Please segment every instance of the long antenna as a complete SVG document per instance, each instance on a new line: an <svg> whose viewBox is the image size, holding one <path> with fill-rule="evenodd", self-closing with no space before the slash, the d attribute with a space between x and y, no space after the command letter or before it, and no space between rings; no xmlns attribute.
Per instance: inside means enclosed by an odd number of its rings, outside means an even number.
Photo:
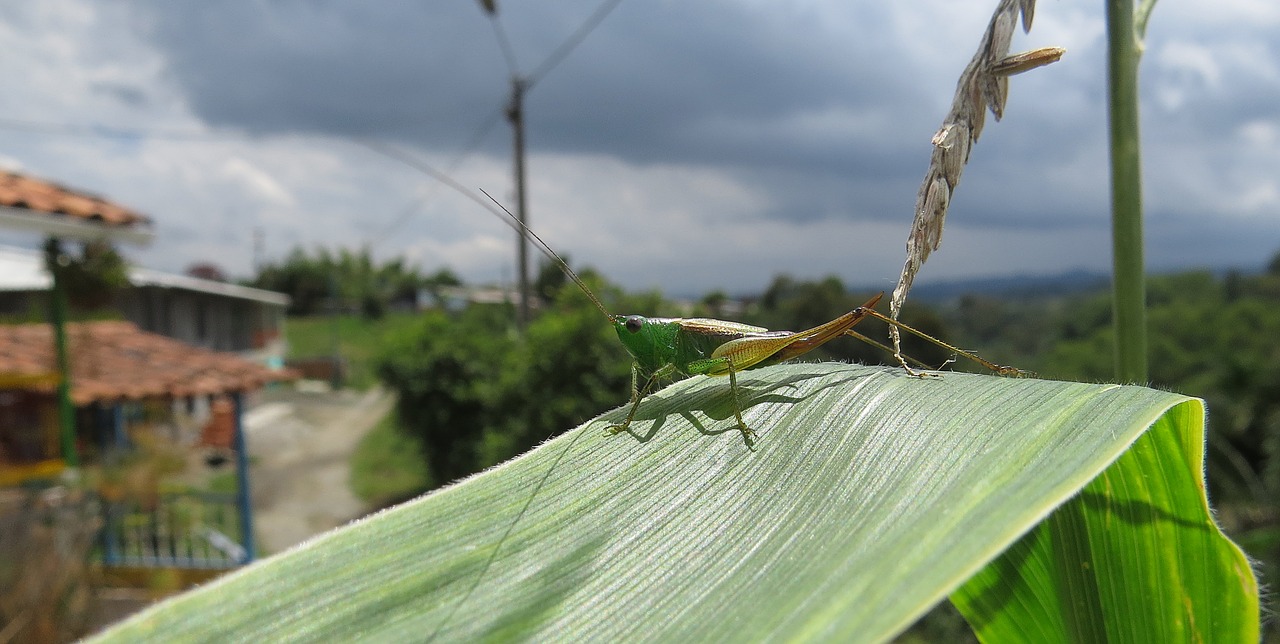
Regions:
<svg viewBox="0 0 1280 644"><path fill-rule="evenodd" d="M486 191L479 189L489 201L480 197L447 174L403 150L392 145L363 139L361 143L369 149L396 160L441 182L470 199L493 214L523 237L535 242L535 246L557 265L588 297L602 314L612 323L613 317L577 274L569 266L567 262L533 231Z"/></svg>
<svg viewBox="0 0 1280 644"><path fill-rule="evenodd" d="M560 269L579 287L608 320L612 323L614 318L594 295L581 278L573 271L565 260L557 253L541 238L485 190L481 188L480 192L490 199L506 216L505 221L528 239L535 242L535 246L557 264ZM490 212L496 212L490 207Z"/></svg>

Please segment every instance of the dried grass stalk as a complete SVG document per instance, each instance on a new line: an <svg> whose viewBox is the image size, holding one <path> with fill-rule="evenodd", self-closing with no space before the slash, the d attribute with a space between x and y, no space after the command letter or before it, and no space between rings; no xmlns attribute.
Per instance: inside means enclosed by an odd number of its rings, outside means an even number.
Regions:
<svg viewBox="0 0 1280 644"><path fill-rule="evenodd" d="M917 273L931 252L938 248L948 207L972 148L982 131L986 110L990 110L997 121L1002 117L1007 97L1009 76L1055 62L1066 52L1064 48L1050 47L1012 55L1007 54L1019 14L1024 32L1030 30L1036 0L1000 0L976 54L960 76L951 109L932 141L934 147L927 172L917 197L913 227L907 241L907 258L890 303L890 316L896 320ZM904 368L913 373L901 353L900 333L896 327L890 326L895 355Z"/></svg>

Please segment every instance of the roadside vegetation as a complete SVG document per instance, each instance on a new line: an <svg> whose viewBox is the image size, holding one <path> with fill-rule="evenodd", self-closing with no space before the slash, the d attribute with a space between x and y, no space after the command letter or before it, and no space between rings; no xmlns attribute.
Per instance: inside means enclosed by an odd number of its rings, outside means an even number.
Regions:
<svg viewBox="0 0 1280 644"><path fill-rule="evenodd" d="M318 315L287 318L288 360L340 356L345 368L344 387L365 391L378 383L374 363L389 339L417 325L418 314L406 311L395 311L376 318L369 318L359 314L341 314L336 316Z"/></svg>
<svg viewBox="0 0 1280 644"><path fill-rule="evenodd" d="M431 477L418 445L401 427L396 414L391 413L386 416L361 440L351 461L351 485L353 492L371 508L383 508L408 499L431 487Z"/></svg>

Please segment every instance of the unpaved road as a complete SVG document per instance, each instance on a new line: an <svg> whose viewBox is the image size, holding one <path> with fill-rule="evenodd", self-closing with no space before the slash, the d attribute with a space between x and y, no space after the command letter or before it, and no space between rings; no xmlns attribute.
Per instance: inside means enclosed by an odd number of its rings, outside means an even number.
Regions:
<svg viewBox="0 0 1280 644"><path fill-rule="evenodd" d="M349 489L350 459L360 441L392 407L395 397L379 388L364 392L347 391L312 393L283 388L262 393L261 402L245 414L246 436L251 459L250 481L259 557L278 553L315 535L362 516L368 509Z"/></svg>

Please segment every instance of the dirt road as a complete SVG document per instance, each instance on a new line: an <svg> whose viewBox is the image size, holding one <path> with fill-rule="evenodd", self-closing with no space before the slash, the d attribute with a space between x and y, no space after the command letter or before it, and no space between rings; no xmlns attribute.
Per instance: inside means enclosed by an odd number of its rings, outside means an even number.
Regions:
<svg viewBox="0 0 1280 644"><path fill-rule="evenodd" d="M395 397L379 388L364 392L306 392L284 388L263 393L261 402L244 415L251 465L251 487L259 556L278 553L311 537L359 517L368 510L349 488L350 458L359 442L392 407Z"/></svg>

